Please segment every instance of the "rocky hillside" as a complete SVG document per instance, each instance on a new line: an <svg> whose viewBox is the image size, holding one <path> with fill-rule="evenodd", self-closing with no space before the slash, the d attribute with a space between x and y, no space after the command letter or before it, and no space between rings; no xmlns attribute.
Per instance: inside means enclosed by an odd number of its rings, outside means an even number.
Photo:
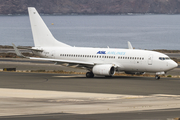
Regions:
<svg viewBox="0 0 180 120"><path fill-rule="evenodd" d="M166 14L179 14L180 12L180 0L0 0L0 14L27 14L27 7L36 7L37 9L40 13L49 14L117 14L138 13L145 13Z"/></svg>

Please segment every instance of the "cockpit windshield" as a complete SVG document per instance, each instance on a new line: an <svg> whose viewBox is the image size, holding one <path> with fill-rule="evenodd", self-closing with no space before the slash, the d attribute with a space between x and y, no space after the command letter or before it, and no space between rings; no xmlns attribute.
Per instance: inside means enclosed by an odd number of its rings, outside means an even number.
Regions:
<svg viewBox="0 0 180 120"><path fill-rule="evenodd" d="M170 60L170 58L168 57L159 57L160 60Z"/></svg>

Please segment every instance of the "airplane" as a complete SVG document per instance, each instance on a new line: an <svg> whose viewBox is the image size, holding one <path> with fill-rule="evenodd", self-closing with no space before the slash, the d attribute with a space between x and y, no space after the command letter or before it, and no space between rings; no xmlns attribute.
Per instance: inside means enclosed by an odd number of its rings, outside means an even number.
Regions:
<svg viewBox="0 0 180 120"><path fill-rule="evenodd" d="M117 72L124 72L127 74L143 74L146 72L150 72L155 73L155 79L160 79L160 75L164 74L168 71L172 70L178 66L178 64L172 60L166 55L158 52L147 50L134 49L128 40L128 49L127 49L103 48L78 47L74 47L61 42L55 39L37 11L34 7L28 7L28 11L29 15L33 38L35 47L32 47L30 50L36 55L40 56L42 58L31 57L27 57L21 54L21 53L13 43L14 50L18 56L35 60L41 60L54 62L57 65L64 65L70 67L74 67L88 70L87 71L86 76L88 78L92 78L96 75L111 77Z"/></svg>

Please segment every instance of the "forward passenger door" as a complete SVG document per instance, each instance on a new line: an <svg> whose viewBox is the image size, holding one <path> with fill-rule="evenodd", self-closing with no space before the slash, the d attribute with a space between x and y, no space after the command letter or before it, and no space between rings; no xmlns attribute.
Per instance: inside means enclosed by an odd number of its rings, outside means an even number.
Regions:
<svg viewBox="0 0 180 120"><path fill-rule="evenodd" d="M149 55L148 58L148 65L152 65L153 63L153 55Z"/></svg>

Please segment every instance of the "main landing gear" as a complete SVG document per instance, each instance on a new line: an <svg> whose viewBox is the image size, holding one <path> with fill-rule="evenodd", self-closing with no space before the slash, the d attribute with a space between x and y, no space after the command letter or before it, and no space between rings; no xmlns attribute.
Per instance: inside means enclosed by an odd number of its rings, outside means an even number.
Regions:
<svg viewBox="0 0 180 120"><path fill-rule="evenodd" d="M95 75L91 72L87 72L86 75L87 78L93 78L94 76Z"/></svg>
<svg viewBox="0 0 180 120"><path fill-rule="evenodd" d="M159 74L158 76L157 74L155 77L156 80L159 80L160 78Z"/></svg>

